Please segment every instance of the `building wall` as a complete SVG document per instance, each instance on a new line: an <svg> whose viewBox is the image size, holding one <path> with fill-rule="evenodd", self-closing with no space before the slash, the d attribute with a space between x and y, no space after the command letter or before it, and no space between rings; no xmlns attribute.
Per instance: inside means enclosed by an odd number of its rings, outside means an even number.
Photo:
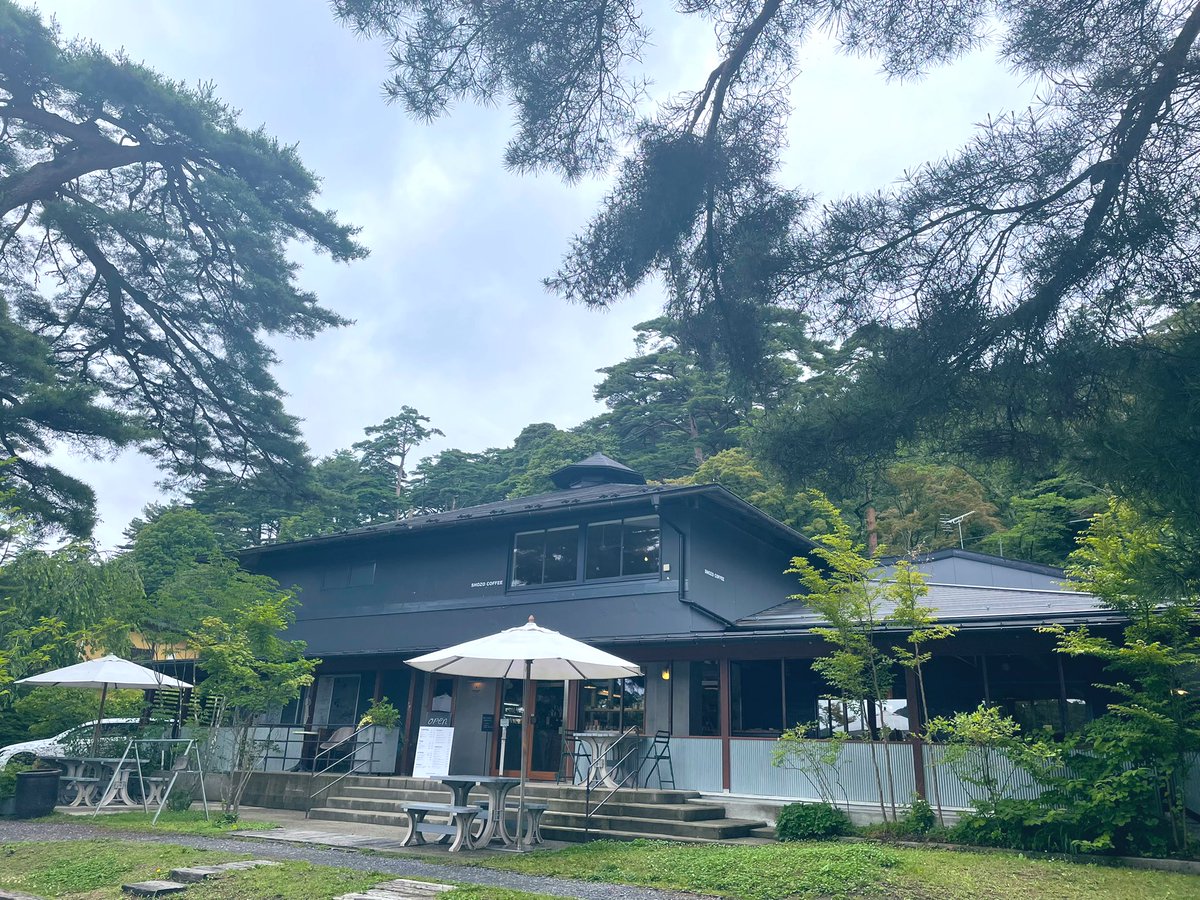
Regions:
<svg viewBox="0 0 1200 900"><path fill-rule="evenodd" d="M682 580L682 546L678 532L666 525L661 530L661 572L656 576L510 589L509 559L515 532L536 528L578 525L625 516L654 514L657 510L648 503L643 506L548 517L531 524L487 525L372 538L330 545L274 551L250 562L253 568L299 590L300 608L289 636L306 641L310 655L328 657L355 654L415 654L522 624L531 614L542 624L580 639L593 641L690 632L695 624L692 610L678 602ZM710 630L720 626L705 620L699 627Z"/></svg>
<svg viewBox="0 0 1200 900"><path fill-rule="evenodd" d="M801 590L796 577L784 574L798 548L788 548L773 540L756 536L728 522L713 516L694 515L690 524L687 597L731 621L744 617L782 603Z"/></svg>

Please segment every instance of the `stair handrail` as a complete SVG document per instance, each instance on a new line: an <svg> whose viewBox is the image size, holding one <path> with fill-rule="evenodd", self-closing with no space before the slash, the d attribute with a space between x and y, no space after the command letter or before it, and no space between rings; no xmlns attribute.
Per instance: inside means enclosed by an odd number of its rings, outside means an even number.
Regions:
<svg viewBox="0 0 1200 900"><path fill-rule="evenodd" d="M616 786L595 805L594 809L591 805L591 795L594 784L595 772L595 764L589 767L588 777L585 782L585 815L584 828L585 840L589 839L591 818L620 790L625 786L625 782L631 777L635 779L635 789L637 785L636 780L639 774L640 766L635 766L617 779ZM607 769L610 775L613 769L619 769L631 755L635 754L640 750L639 741L634 741L630 749L611 767ZM619 746L621 742L634 735L640 736L635 726L631 726L623 732L611 746Z"/></svg>
<svg viewBox="0 0 1200 900"><path fill-rule="evenodd" d="M331 753L349 742L357 742L357 738L365 732L377 726L369 724L360 727L350 735L315 754L313 758L310 783L316 780L317 776L326 774L335 766L344 761L345 756L333 761ZM309 793L306 805L305 818L309 817L314 799L320 794L374 762L374 748L379 742L377 734L373 734L371 740L363 746L372 748L368 757L360 762L352 763L351 767L332 781ZM322 755L329 755L329 761L325 768L318 769L318 761ZM352 751L357 755L358 749Z"/></svg>

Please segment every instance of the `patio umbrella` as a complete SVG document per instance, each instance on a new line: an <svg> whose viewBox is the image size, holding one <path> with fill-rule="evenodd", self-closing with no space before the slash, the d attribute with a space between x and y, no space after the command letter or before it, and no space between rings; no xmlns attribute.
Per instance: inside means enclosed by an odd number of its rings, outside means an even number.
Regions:
<svg viewBox="0 0 1200 900"><path fill-rule="evenodd" d="M527 698L530 680L583 680L633 677L643 674L637 665L554 631L537 625L531 614L526 624L408 660L409 665L433 673L491 678L523 677L523 696ZM525 788L528 774L527 747L522 746L517 826L517 850L522 850L522 825L525 809ZM525 743L529 738L529 702L524 702L522 716L522 733Z"/></svg>
<svg viewBox="0 0 1200 900"><path fill-rule="evenodd" d="M108 689L129 689L152 690L164 688L192 688L191 684L113 655L102 657L21 679L15 683L45 686L56 686L97 689L101 691L99 707L93 738L93 753L98 752L101 723Z"/></svg>

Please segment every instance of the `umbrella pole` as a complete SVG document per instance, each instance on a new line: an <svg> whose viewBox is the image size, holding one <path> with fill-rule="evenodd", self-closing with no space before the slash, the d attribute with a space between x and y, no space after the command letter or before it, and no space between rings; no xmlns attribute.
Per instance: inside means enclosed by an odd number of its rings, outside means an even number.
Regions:
<svg viewBox="0 0 1200 900"><path fill-rule="evenodd" d="M517 834L516 852L523 852L523 834L525 811L525 791L528 772L528 761L532 748L530 705L529 691L532 660L525 660L525 668L523 693L524 701L522 732L521 765L521 773L517 820L516 824ZM498 813L503 816L503 809Z"/></svg>
<svg viewBox="0 0 1200 900"><path fill-rule="evenodd" d="M106 682L102 687L97 718L94 728L92 750L94 756L98 756L101 730L101 727L108 686Z"/></svg>

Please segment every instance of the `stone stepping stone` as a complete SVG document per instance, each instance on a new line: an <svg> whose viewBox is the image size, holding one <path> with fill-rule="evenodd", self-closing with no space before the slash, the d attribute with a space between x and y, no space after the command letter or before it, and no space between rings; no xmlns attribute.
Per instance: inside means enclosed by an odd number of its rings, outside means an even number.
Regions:
<svg viewBox="0 0 1200 900"><path fill-rule="evenodd" d="M414 896L424 897L454 890L456 885L448 884L442 884L404 879L397 879L374 886L373 890L398 892L403 891L417 892Z"/></svg>
<svg viewBox="0 0 1200 900"><path fill-rule="evenodd" d="M280 864L275 861L260 859L202 866L183 867L171 870L170 874L171 878L179 882L194 883L202 882L211 877L230 871L243 871L265 866L276 866Z"/></svg>
<svg viewBox="0 0 1200 900"><path fill-rule="evenodd" d="M140 897L157 897L184 891L188 888L188 884L167 880L151 880L122 885L122 891Z"/></svg>
<svg viewBox="0 0 1200 900"><path fill-rule="evenodd" d="M364 892L358 892L340 896L335 900L421 900L434 897L441 893L454 890L454 885L414 881L406 879L396 879L376 886Z"/></svg>
<svg viewBox="0 0 1200 900"><path fill-rule="evenodd" d="M174 881L188 883L196 883L201 882L212 876L220 874L223 870L215 866L197 866L171 869L170 876Z"/></svg>
<svg viewBox="0 0 1200 900"><path fill-rule="evenodd" d="M0 888L0 900L41 900L43 899L35 895Z"/></svg>
<svg viewBox="0 0 1200 900"><path fill-rule="evenodd" d="M276 861L261 859L238 861L214 865L211 867L219 871L241 871L268 866L277 866L281 864Z"/></svg>

